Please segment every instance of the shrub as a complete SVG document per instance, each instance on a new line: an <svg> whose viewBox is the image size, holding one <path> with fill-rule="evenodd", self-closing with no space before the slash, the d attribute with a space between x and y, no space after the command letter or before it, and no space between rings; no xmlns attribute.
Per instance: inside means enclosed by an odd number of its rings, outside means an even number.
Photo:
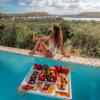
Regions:
<svg viewBox="0 0 100 100"><path fill-rule="evenodd" d="M33 48L35 44L35 42L33 42L32 37L33 39L33 34L28 34L30 35L27 35L26 39L25 37L22 43L21 41L20 48L29 49L33 49Z"/></svg>
<svg viewBox="0 0 100 100"><path fill-rule="evenodd" d="M10 26L6 26L0 29L2 29L0 32L0 44L3 45L14 47L15 47L16 41L15 43L16 39L16 27L14 23L12 27Z"/></svg>
<svg viewBox="0 0 100 100"><path fill-rule="evenodd" d="M31 31L27 26L23 26L19 25L17 27L16 33L17 31L16 42L16 47L18 48L22 48L22 46L25 40L26 41L27 40L29 35L33 33ZM23 45L23 47L24 47L24 46Z"/></svg>
<svg viewBox="0 0 100 100"><path fill-rule="evenodd" d="M36 28L37 34L41 34L48 35L49 25L38 25L40 26Z"/></svg>
<svg viewBox="0 0 100 100"><path fill-rule="evenodd" d="M80 48L81 50L81 54L83 54L94 57L100 57L100 45L99 41L100 39L98 37L94 37L93 35L81 33L79 34L75 34L71 40L72 42L72 46L75 48Z"/></svg>
<svg viewBox="0 0 100 100"><path fill-rule="evenodd" d="M63 37L63 41L64 43L68 40L66 39L70 39L73 35L73 31L69 23L63 21L63 22L60 23L61 29L62 29Z"/></svg>

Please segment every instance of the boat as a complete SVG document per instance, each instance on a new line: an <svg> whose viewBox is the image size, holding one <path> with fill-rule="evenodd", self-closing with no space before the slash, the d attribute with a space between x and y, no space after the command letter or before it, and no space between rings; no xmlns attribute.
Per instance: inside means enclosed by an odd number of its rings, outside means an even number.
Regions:
<svg viewBox="0 0 100 100"><path fill-rule="evenodd" d="M72 98L71 82L71 78L70 67L64 67L64 68L61 66L51 66L38 64L34 64L31 68L18 88L19 91L21 92L34 94L39 95L46 96L54 98L63 98L67 100L71 100Z"/></svg>

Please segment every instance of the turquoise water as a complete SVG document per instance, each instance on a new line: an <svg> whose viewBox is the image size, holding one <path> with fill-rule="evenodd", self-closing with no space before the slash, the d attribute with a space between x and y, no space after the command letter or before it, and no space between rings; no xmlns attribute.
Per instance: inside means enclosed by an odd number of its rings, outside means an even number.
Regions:
<svg viewBox="0 0 100 100"><path fill-rule="evenodd" d="M46 64L53 65L64 65L62 66L70 65L71 69L71 73L72 89L72 100L100 100L100 68L95 67L95 68L92 67L87 65L83 65L72 63L57 62L57 61L43 59L36 57L21 55L7 52L1 51L0 52L0 100L36 100L34 99L41 100L56 100L56 99L48 97L41 96L37 95L29 94L22 96L20 94L17 90L17 88L20 84L27 73L31 67L34 63ZM58 98L57 100L59 100Z"/></svg>

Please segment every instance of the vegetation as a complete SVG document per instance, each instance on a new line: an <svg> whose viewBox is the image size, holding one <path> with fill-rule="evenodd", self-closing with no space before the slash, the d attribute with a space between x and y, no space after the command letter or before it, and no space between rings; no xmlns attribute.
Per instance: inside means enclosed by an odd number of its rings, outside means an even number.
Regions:
<svg viewBox="0 0 100 100"><path fill-rule="evenodd" d="M71 40L72 40L72 46L75 48L80 48L81 50L81 52L79 53L84 54L88 56L96 57L100 57L100 47L99 38L95 37L94 36L89 34L79 33L80 34L75 34Z"/></svg>
<svg viewBox="0 0 100 100"><path fill-rule="evenodd" d="M6 20L0 20L0 45L10 46L12 47L28 49L32 49L34 47L35 43L35 41L32 41L32 36L35 34L40 34L49 35L49 31L51 27L55 24L59 24L61 26L63 34L63 40L65 44L68 41L70 41L71 48L70 52L74 51L74 49L79 49L80 51L81 56L96 57L100 58L100 22L92 21L64 21L60 19L55 19L57 20L51 19L53 20L34 19L24 20L18 19L14 20L6 19L8 20L4 19ZM68 45L65 45L65 49L67 46Z"/></svg>

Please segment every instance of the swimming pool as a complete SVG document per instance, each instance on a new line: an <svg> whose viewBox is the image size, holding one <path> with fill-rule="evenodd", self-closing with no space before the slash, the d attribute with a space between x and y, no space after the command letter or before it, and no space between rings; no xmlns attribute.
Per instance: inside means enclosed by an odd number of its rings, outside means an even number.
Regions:
<svg viewBox="0 0 100 100"><path fill-rule="evenodd" d="M34 94L29 94L22 96L21 96L17 90L18 87L29 70L34 63L46 64L51 65L60 65L65 66L67 65L71 67L71 74L72 92L72 100L100 100L100 68L94 67L92 67L88 65L83 65L79 64L71 63L60 62L42 58L43 59L36 57L28 56L17 54L12 53L8 52L0 51L0 100L35 100L33 99L42 100L55 100L55 99L42 96L32 95ZM57 100L59 100L58 98Z"/></svg>

